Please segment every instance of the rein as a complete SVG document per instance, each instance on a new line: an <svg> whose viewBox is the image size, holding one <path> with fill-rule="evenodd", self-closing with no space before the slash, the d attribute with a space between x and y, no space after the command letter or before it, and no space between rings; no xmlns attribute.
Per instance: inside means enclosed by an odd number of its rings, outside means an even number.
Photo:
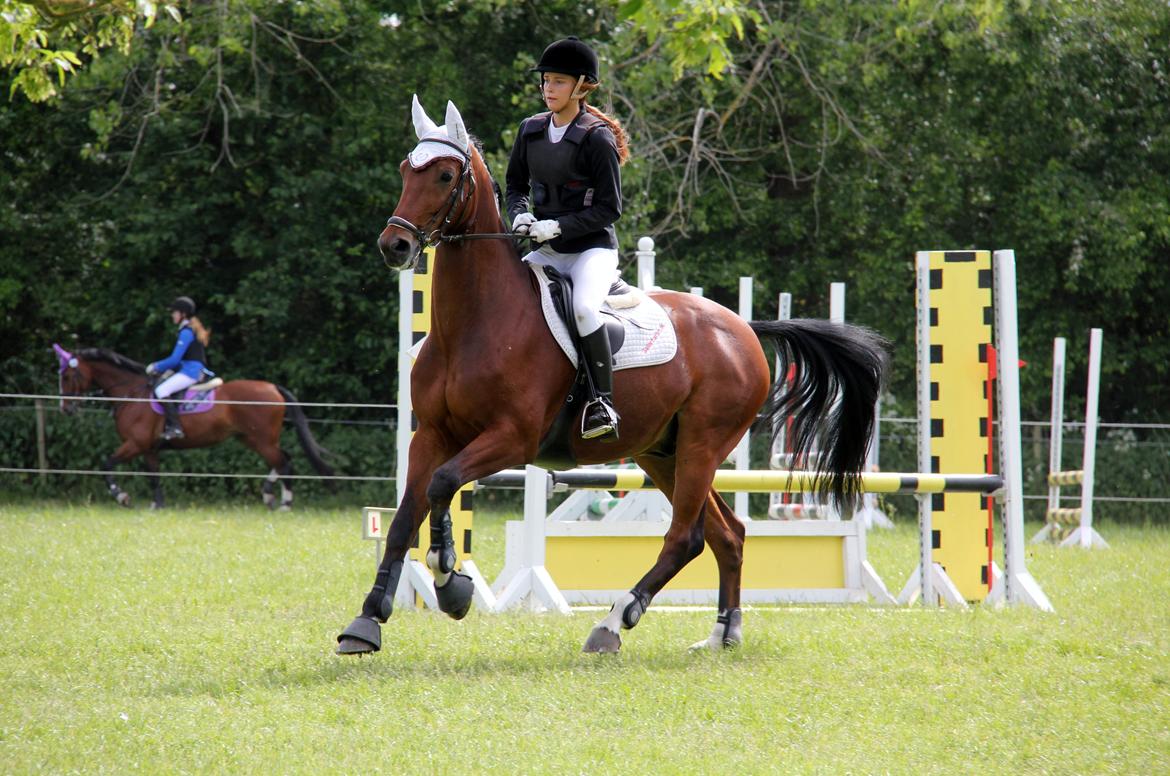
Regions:
<svg viewBox="0 0 1170 776"><path fill-rule="evenodd" d="M515 240L526 239L534 239L527 235L505 232L497 233L478 233L447 235L440 236L441 241L446 242L459 242L467 240L492 239L511 239Z"/></svg>

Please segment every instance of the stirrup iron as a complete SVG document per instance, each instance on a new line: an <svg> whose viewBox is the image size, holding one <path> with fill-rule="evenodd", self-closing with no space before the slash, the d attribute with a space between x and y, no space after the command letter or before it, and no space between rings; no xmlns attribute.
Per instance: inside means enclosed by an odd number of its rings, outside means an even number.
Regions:
<svg viewBox="0 0 1170 776"><path fill-rule="evenodd" d="M582 414L580 435L584 439L593 439L612 434L616 437L618 420L616 410L600 397L591 400L584 407ZM591 408L599 404L607 417L605 424L587 430L586 424Z"/></svg>

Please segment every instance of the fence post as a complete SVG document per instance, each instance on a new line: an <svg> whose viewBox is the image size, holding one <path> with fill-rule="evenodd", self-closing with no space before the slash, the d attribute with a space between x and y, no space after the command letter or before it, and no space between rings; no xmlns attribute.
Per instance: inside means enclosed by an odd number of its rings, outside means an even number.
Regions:
<svg viewBox="0 0 1170 776"><path fill-rule="evenodd" d="M35 402L36 430L37 440L39 477L43 479L45 477L48 466L46 448L45 417L45 411L43 401L37 398Z"/></svg>
<svg viewBox="0 0 1170 776"><path fill-rule="evenodd" d="M654 240L648 236L642 236L638 242L638 248L635 254L637 262L637 286L644 291L649 291L656 288L655 279L655 259Z"/></svg>

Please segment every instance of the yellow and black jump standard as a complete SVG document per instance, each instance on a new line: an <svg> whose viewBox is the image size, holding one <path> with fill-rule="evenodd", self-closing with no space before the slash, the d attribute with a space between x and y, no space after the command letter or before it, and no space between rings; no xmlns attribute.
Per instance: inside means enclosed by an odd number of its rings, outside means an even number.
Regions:
<svg viewBox="0 0 1170 776"><path fill-rule="evenodd" d="M988 417L988 366L994 321L998 359L1000 465L1005 487L1000 496L1003 507L1006 575L990 559L993 533L981 494L952 492L919 496L920 562L898 599L905 604L920 595L924 604L965 606L968 601L998 600L1021 601L1050 611L1050 603L1025 568L1021 548L1023 532L1018 375L1018 356L1014 251L996 251L994 269L989 251L926 251L917 253L918 435L919 470L930 473L989 471L988 440L994 418Z"/></svg>

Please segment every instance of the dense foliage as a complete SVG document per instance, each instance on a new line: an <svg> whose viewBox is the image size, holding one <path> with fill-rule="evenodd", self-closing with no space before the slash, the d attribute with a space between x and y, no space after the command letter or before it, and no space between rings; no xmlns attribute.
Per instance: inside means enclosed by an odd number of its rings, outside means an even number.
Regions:
<svg viewBox="0 0 1170 776"><path fill-rule="evenodd" d="M0 108L0 389L47 394L56 387L49 343L108 346L144 361L163 354L172 334L163 305L179 292L195 297L213 334L213 365L226 376L274 379L309 401L392 402L395 388L396 277L382 265L373 242L399 191L398 163L412 144L408 99L416 91L434 115L452 98L482 142L498 178L519 119L539 109L531 64L548 41L575 32L602 52L602 104L630 128L634 159L625 169L626 213L618 229L627 256L642 233L658 238L660 283L666 287L704 286L709 296L733 305L738 275L756 278L757 317L766 317L778 291L792 291L797 315L825 315L830 280L849 283L849 319L877 327L896 344L888 412L913 414L913 252L922 249L1015 247L1019 269L1025 417L1045 418L1052 336L1070 337L1069 416L1079 412L1090 325L1107 330L1101 415L1109 420L1168 420L1163 386L1170 378L1170 104L1167 97L1170 9L1160 2L818 2L552 2L356 0L292 3L277 0L220 0L138 20L127 49L76 46L81 63L57 95L34 103L17 94ZM5 74L5 95L27 71L15 68ZM12 15L1 22L8 40L17 34Z"/></svg>

